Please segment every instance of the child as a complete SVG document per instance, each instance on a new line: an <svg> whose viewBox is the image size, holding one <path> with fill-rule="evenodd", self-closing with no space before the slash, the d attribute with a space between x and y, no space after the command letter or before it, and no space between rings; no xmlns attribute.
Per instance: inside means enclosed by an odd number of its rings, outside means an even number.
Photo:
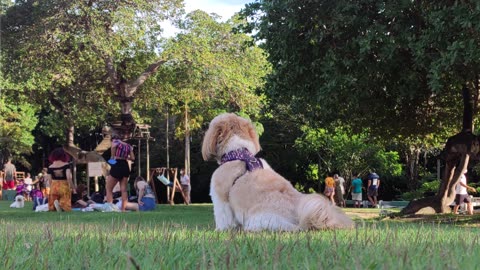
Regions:
<svg viewBox="0 0 480 270"><path fill-rule="evenodd" d="M33 181L29 172L28 174L27 172L26 177L24 180L24 196L28 202L30 200L30 196L29 195L33 188Z"/></svg>
<svg viewBox="0 0 480 270"><path fill-rule="evenodd" d="M47 199L39 189L33 189L30 193L30 197L32 198L33 204L33 210L36 210L37 206L43 205L47 203L48 201Z"/></svg>

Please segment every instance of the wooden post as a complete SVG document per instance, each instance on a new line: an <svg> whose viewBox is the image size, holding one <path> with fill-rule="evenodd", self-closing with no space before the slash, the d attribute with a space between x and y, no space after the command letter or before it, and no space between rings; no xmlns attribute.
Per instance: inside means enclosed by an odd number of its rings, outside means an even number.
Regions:
<svg viewBox="0 0 480 270"><path fill-rule="evenodd" d="M75 186L77 186L77 179L76 175L77 171L77 163L75 159L73 159L72 165L73 163L72 174L73 181Z"/></svg>
<svg viewBox="0 0 480 270"><path fill-rule="evenodd" d="M173 205L174 203L174 197L176 192L180 192L183 198L184 202L184 204L188 205L189 204L186 199L186 197L184 193L180 183L177 176L178 174L178 170L177 168L173 168L172 170L173 174L173 187L167 187L167 191L171 189L171 193L169 199L170 204ZM171 173L169 172L168 172L169 174Z"/></svg>
<svg viewBox="0 0 480 270"><path fill-rule="evenodd" d="M138 176L141 176L141 139L138 139L138 149L136 161L137 161L138 171Z"/></svg>
<svg viewBox="0 0 480 270"><path fill-rule="evenodd" d="M190 131L188 121L188 107L186 102L185 104L185 166L184 164L185 173L188 175L190 175Z"/></svg>
<svg viewBox="0 0 480 270"><path fill-rule="evenodd" d="M151 181L150 180L150 173L149 175L150 168L149 151L149 141L150 137L148 132L146 142L146 172L147 182Z"/></svg>
<svg viewBox="0 0 480 270"><path fill-rule="evenodd" d="M86 172L87 180L87 196L90 196L90 178L89 171L90 173L89 167L90 165L88 161L87 163L87 168Z"/></svg>
<svg viewBox="0 0 480 270"><path fill-rule="evenodd" d="M168 111L169 107L167 104L167 109L166 126L166 150L167 170L170 168L169 165L169 115Z"/></svg>
<svg viewBox="0 0 480 270"><path fill-rule="evenodd" d="M99 189L98 176L95 176L94 179L94 186L95 184L94 188L95 192L99 192Z"/></svg>
<svg viewBox="0 0 480 270"><path fill-rule="evenodd" d="M155 169L151 169L149 174L147 174L150 179L152 179L151 182L152 188L154 192L155 196L155 202L157 205L159 201L158 199L158 195L156 190L154 178L159 169L160 168L153 168ZM149 182L148 180L147 182Z"/></svg>

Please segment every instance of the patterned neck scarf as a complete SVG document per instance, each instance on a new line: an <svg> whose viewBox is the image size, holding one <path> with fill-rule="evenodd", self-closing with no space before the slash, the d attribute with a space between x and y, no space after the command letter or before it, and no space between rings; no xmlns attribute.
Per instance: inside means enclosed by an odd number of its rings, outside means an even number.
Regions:
<svg viewBox="0 0 480 270"><path fill-rule="evenodd" d="M249 152L246 148L241 148L227 153L222 156L221 160L221 164L223 164L230 161L239 160L243 161L247 164L246 165L247 170L251 172L252 171L258 169L263 169L263 165L260 159L255 157L254 155Z"/></svg>

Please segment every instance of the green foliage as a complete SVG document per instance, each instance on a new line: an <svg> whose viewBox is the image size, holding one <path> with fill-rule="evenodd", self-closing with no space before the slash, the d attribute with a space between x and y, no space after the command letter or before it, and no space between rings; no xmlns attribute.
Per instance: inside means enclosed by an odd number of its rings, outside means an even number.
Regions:
<svg viewBox="0 0 480 270"><path fill-rule="evenodd" d="M23 164L24 166L29 167L28 161L21 157L22 155L31 153L34 140L32 133L32 131L35 127L38 121L35 114L37 110L31 104L25 103L21 103L13 104L12 100L7 100L3 94L0 98L0 142L1 156L4 158L13 157L15 161Z"/></svg>
<svg viewBox="0 0 480 270"><path fill-rule="evenodd" d="M2 65L2 73L10 81L18 85L20 99L27 99L43 107L43 111L48 112L45 129L54 131L61 130L74 125L80 130L90 131L101 126L120 106L115 98L118 93L112 90L117 84L112 78L121 81L134 78L146 69L149 63L159 58L155 53L162 40L160 22L181 14L183 4L181 0L158 1L137 0L133 1L65 1L49 0L47 1L17 1L5 11L1 18L2 38L1 59L10 65Z"/></svg>
<svg viewBox="0 0 480 270"><path fill-rule="evenodd" d="M356 131L369 127L373 135L389 140L394 137L423 139L434 134L440 136L459 128L461 121L461 84L468 84L473 88L477 83L480 72L480 23L480 4L476 1L397 1L393 0L377 1L366 0L354 1L266 1L251 3L242 13L249 18L251 23L246 30L256 30L255 35L269 55L269 60L274 68L267 85L267 95L277 103L290 103L296 114L302 114L313 123L325 126L338 121L349 125Z"/></svg>
<svg viewBox="0 0 480 270"><path fill-rule="evenodd" d="M410 201L416 199L423 198L425 193L433 193L433 194L439 190L440 184L440 180L432 180L434 181L424 182L419 189L412 191L403 193L402 195L402 199Z"/></svg>
<svg viewBox="0 0 480 270"><path fill-rule="evenodd" d="M271 70L263 50L252 44L252 38L245 34L233 32L234 27L244 22L235 17L226 22L219 22L217 18L202 11L198 10L187 15L186 19L179 23L181 32L166 43L162 52L163 59L168 59L167 63L157 75L157 81L162 82L162 88L166 90L159 95L158 102L168 104L173 113L180 116L188 111L190 130L195 130L201 127L204 120L210 119L222 112L235 112L258 119L260 111L265 101L263 95L259 95L256 91L263 86L265 77ZM176 137L184 137L184 122L177 126ZM262 133L262 127L257 123L258 132ZM185 117L179 117L183 122Z"/></svg>
<svg viewBox="0 0 480 270"><path fill-rule="evenodd" d="M317 169L322 177L333 172L338 172L348 180L352 178L353 174L357 174L361 176L371 171L375 171L383 175L399 176L402 172L402 169L398 153L393 151L387 151L380 145L370 142L368 131L360 134L353 134L349 130L339 127L335 128L333 132L320 128L312 128L305 126L302 129L304 136L296 140L295 145L298 150L307 155L314 156L311 162L316 162L320 167L309 165L309 167Z"/></svg>

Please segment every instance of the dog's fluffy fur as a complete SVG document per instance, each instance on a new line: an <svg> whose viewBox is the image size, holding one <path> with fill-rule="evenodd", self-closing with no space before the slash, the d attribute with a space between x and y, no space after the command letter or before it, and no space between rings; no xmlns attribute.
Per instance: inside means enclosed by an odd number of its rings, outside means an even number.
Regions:
<svg viewBox="0 0 480 270"><path fill-rule="evenodd" d="M15 197L15 201L9 206L12 208L24 208L24 203L25 199L22 195L18 195Z"/></svg>
<svg viewBox="0 0 480 270"><path fill-rule="evenodd" d="M248 231L272 230L289 231L316 229L343 228L352 228L355 223L337 207L331 204L323 195L315 194L306 195L299 192L289 182L276 172L262 158L263 168L247 172L245 162L238 160L227 162L221 165L212 175L210 193L214 207L216 230L226 230L238 227ZM220 164L221 157L228 152L243 148L248 149L250 153L255 154L260 151L259 139L254 127L250 121L234 114L221 114L212 120L205 135L202 147L202 155L205 160L215 159Z"/></svg>

